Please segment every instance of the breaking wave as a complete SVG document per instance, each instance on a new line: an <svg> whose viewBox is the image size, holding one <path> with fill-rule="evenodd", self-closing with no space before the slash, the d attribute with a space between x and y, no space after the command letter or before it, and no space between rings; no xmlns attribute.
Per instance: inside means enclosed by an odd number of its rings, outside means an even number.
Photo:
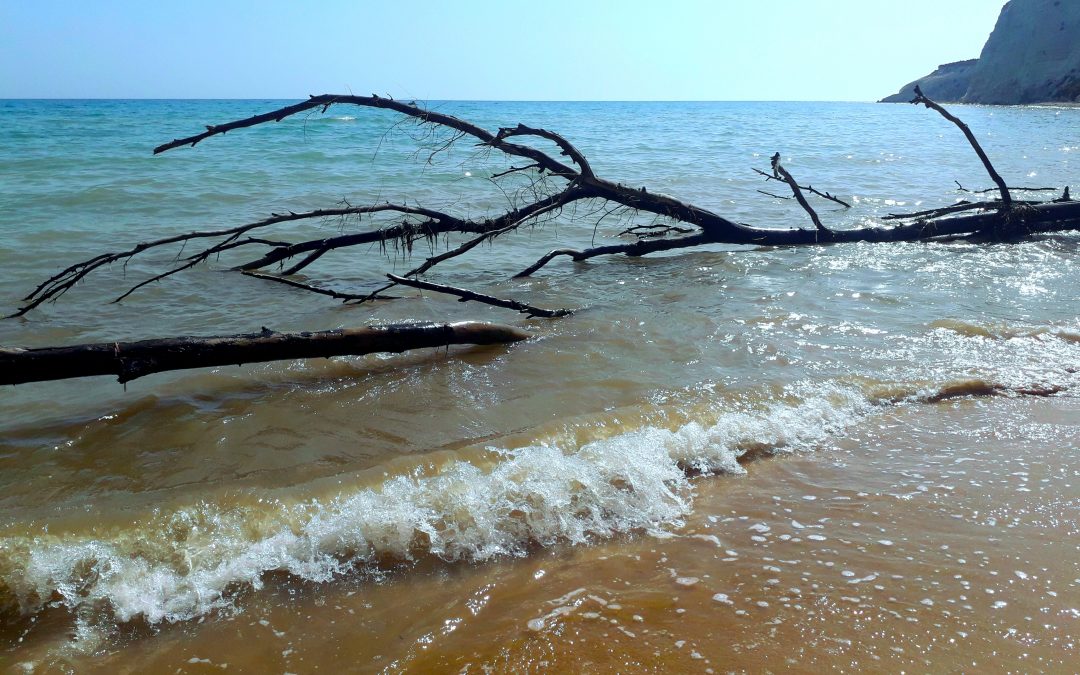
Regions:
<svg viewBox="0 0 1080 675"><path fill-rule="evenodd" d="M428 558L474 562L524 554L536 546L586 543L626 532L662 536L678 526L692 507L694 474L743 474L742 462L764 455L812 450L885 406L939 402L962 396L1053 394L1076 386L1073 377L1066 383L1017 387L978 378L950 380L939 384L870 382L792 385L767 401L704 403L690 421L670 429L647 424L584 443L552 438L515 449L493 447L455 453L446 462L424 460L377 483L341 487L329 497L310 497L305 501L250 496L203 502L153 516L132 525L84 534L46 534L0 539L0 615L32 614L50 606L111 617L116 621L176 622L191 619L230 605L237 587L260 588L267 573L282 572L310 582L325 582L354 571L376 571L385 565Z"/></svg>
<svg viewBox="0 0 1080 675"><path fill-rule="evenodd" d="M1067 343L1080 343L1080 331L1064 327L1045 326L1031 327L1012 325L1006 323L994 324L982 324L950 319L934 321L930 325L931 329L944 329L968 337L979 337L997 340L1006 340L1018 338L1046 337L1057 338Z"/></svg>
<svg viewBox="0 0 1080 675"><path fill-rule="evenodd" d="M278 570L312 582L324 582L351 571L428 556L448 561L485 561L496 557L522 555L534 546L583 543L627 532L661 534L678 525L692 507L691 473L743 473L739 460L751 451L779 452L809 449L863 417L875 404L857 388L795 386L785 393L785 402L719 414L711 424L691 422L673 430L647 426L574 447L541 444L515 449L486 448L478 462L459 458L424 476L422 471L391 477L377 486L343 491L330 498L294 503L264 499L230 505L204 502L115 531L80 537L48 535L5 541L0 559L0 608L6 604L26 615L53 604L75 611L104 609L120 623L140 618L152 623L191 619L230 604L229 592L239 584L260 588L264 574Z"/></svg>

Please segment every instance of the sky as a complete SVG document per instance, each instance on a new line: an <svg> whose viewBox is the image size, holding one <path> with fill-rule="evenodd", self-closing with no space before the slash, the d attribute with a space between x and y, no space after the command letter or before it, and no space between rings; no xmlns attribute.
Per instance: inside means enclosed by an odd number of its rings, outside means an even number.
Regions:
<svg viewBox="0 0 1080 675"><path fill-rule="evenodd" d="M299 98L322 93L384 94L418 100L877 100L932 70L939 64L978 56L1006 0L455 0L262 0L250 2L223 0L0 0L0 98Z"/></svg>

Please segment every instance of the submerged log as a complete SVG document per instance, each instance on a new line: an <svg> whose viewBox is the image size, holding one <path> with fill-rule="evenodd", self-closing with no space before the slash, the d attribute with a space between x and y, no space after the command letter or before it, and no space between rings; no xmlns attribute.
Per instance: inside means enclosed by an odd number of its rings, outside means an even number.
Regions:
<svg viewBox="0 0 1080 675"><path fill-rule="evenodd" d="M100 375L117 375L120 384L157 372L269 361L365 354L377 352L399 352L421 348L465 344L487 345L520 341L530 337L526 331L507 325L478 322L400 324L311 332L280 333L264 328L261 333L204 337L181 337L29 349L0 347L0 383L5 385Z"/></svg>

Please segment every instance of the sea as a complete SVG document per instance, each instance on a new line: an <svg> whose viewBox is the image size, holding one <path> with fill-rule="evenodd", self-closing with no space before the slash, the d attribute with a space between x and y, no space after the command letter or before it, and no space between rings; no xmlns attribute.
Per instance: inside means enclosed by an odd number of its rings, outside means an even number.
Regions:
<svg viewBox="0 0 1080 675"><path fill-rule="evenodd" d="M374 673L607 672L1075 672L1080 655L1080 232L1053 233L1015 242L866 243L789 247L713 245L640 257L557 258L530 278L512 277L548 251L629 241L626 228L657 223L649 216L586 202L504 234L428 271L427 280L575 313L553 320L398 286L390 299L356 305L232 271L265 250L256 245L235 248L112 303L129 288L200 250L200 241L150 250L94 272L56 301L0 323L0 346L27 348L175 336L318 330L418 321L492 321L528 330L526 342L231 366L157 374L120 385L111 376L27 384L0 389L0 667L7 672ZM388 111L341 105L226 134L154 156L156 145L295 102L273 100L0 100L0 306L9 315L39 283L73 263L175 234L235 227L277 213L390 201L482 220L560 187L559 178L500 173L523 162ZM558 132L575 144L604 178L688 201L736 221L764 227L813 227L783 186L760 176L775 151L797 180L849 202L812 201L827 227L851 229L897 214L993 197L985 170L958 129L931 110L904 104L787 102L420 102L492 130L521 123ZM1067 184L1080 193L1080 108L954 106L1002 174L1023 199L1056 199ZM453 237L360 246L331 252L293 277L312 286L361 295L465 239ZM296 242L399 223L391 216L313 219L255 230L260 239Z"/></svg>

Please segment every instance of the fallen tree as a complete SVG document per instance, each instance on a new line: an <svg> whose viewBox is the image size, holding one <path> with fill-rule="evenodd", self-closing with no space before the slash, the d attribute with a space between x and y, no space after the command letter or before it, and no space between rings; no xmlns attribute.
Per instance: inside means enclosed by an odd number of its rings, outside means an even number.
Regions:
<svg viewBox="0 0 1080 675"><path fill-rule="evenodd" d="M782 164L780 152L772 156L770 171L755 170L767 180L785 184L793 196L767 195L796 200L813 224L810 228L759 227L735 222L715 212L641 187L631 187L597 175L587 158L568 139L553 131L519 124L492 132L468 121L407 102L379 96L322 95L260 115L208 127L199 134L173 140L154 149L155 154L198 143L227 132L278 121L307 111L324 112L332 106L349 105L394 111L424 127L449 131L450 137L436 145L432 155L467 138L483 149L504 154L511 167L490 177L494 181L527 176L528 183L507 211L482 218L470 218L423 206L390 202L281 213L235 227L178 234L101 254L73 264L49 278L28 294L11 317L21 316L46 302L55 301L96 270L154 249L206 242L198 251L177 256L175 265L136 283L113 300L122 301L141 288L225 255L256 252L233 267L233 271L351 303L387 298L383 293L393 286L409 286L516 310L531 316L556 317L572 313L568 310L550 310L420 279L438 265L527 226L560 216L567 207L586 201L598 222L613 213L650 214L653 222L629 226L620 233L621 241L580 249L553 249L524 269L506 275L520 277L531 275L561 256L580 261L607 255L643 256L651 253L716 244L787 246L857 242L945 241L965 237L1009 242L1037 233L1080 229L1080 202L1073 201L1066 186L1060 198L1046 201L1017 200L1008 187L967 125L917 90L913 101L937 112L961 129L994 183L998 197L905 214L890 214L877 223L850 229L834 229L825 225L808 200L816 196L850 208L841 198L800 183ZM384 256L389 244L409 258L416 242L429 241L431 254L402 275L380 274L366 293L350 293L306 283L296 276L330 252L362 246ZM328 218L367 218L368 229L297 241L267 234L276 226ZM438 240L452 234L464 240L436 254ZM538 144L551 144L558 152L542 151ZM236 352L228 361L249 361Z"/></svg>
<svg viewBox="0 0 1080 675"><path fill-rule="evenodd" d="M1001 240L1016 239L1032 233L1080 228L1080 203L1071 200L1065 187L1062 199L1042 202L1016 201L967 125L918 91L913 103L931 108L959 127L981 160L1001 197L997 200L969 202L918 213L894 215L881 224L851 229L828 229L810 205L803 191L848 206L830 193L800 186L775 152L770 173L756 171L787 186L810 217L814 228L766 228L740 224L699 206L642 188L629 187L595 174L589 160L561 134L520 124L491 132L462 119L383 96L323 95L246 119L208 126L201 134L175 139L154 149L154 153L197 144L208 138L312 111L325 111L331 106L349 105L392 110L413 121L451 131L451 136L437 151L468 137L484 147L525 163L491 177L492 181L512 175L531 174L530 199L501 214L480 219L461 217L431 208L401 203L349 204L309 212L277 214L236 227L179 234L77 262L39 285L12 316L22 315L45 302L57 299L95 270L162 246L208 241L207 246L178 260L178 265L135 284L116 299L123 300L142 287L194 267L221 254L242 249L261 249L260 253L234 267L236 271L350 302L378 299L395 281L364 294L344 293L288 279L332 251L362 245L392 243L409 254L418 240L433 241L449 233L469 235L470 239L437 255L433 254L400 277L416 279L443 261L463 255L483 243L562 212L568 205L586 201L602 204L593 211L606 215L618 210L657 217L653 224L628 228L621 233L632 240L580 249L557 248L514 276L533 274L559 256L579 260L608 255L638 256L707 244L745 244L779 246L852 242L928 241L942 238L973 237ZM397 221L367 230L296 242L266 238L262 231L305 219L392 216ZM514 140L541 140L556 146L557 155Z"/></svg>
<svg viewBox="0 0 1080 675"><path fill-rule="evenodd" d="M117 375L121 384L150 374L168 371L280 360L368 354L378 352L400 352L415 349L463 344L486 345L520 341L530 337L526 331L511 326L478 322L401 324L312 332L277 332L264 328L260 333L209 337L179 337L128 342L114 342L33 349L0 347L0 385L5 385L99 375Z"/></svg>
<svg viewBox="0 0 1080 675"><path fill-rule="evenodd" d="M654 215L655 223L627 228L621 234L631 240L581 249L555 249L512 277L530 276L560 256L580 261L600 256L620 254L634 256L712 244L734 244L784 246L854 242L926 241L962 237L1009 240L1037 233L1080 228L1080 202L1072 201L1065 186L1061 199L1046 201L1016 200L967 125L917 90L914 102L939 113L962 130L997 187L1000 199L968 202L910 214L893 214L882 223L851 229L833 229L825 226L803 192L849 206L829 193L801 186L782 164L779 152L772 156L771 173L758 170L766 178L784 183L814 224L812 228L770 228L737 223L711 211L673 197L622 184L597 175L586 157L568 140L554 131L519 124L492 132L456 117L383 96L322 95L260 115L207 127L204 132L157 146L155 154L185 146L192 146L217 135L343 104L392 110L423 125L447 129L453 134L434 153L464 138L524 163L492 176L493 181L514 174L531 174L530 199L503 213L480 219L461 217L440 210L401 203L383 203L273 214L258 221L223 229L190 232L138 244L123 250L105 253L71 265L39 285L12 316L20 316L43 303L56 300L98 268L127 260L147 250L207 240L210 244L178 260L178 265L140 281L115 299L121 302L140 288L196 266L228 251L259 249L260 253L234 267L235 271L351 302L372 301L403 278L418 278L442 262L464 255L484 243L559 213L569 205L588 200L602 205L593 210L607 215L616 210ZM451 233L470 236L463 243L428 257L406 273L366 294L345 293L289 279L330 252L362 245L393 243L408 254L419 239L433 241ZM263 231L278 225L316 219L391 215L398 220L394 223L323 238L294 241L264 236ZM557 154L514 141L523 139L554 144Z"/></svg>

